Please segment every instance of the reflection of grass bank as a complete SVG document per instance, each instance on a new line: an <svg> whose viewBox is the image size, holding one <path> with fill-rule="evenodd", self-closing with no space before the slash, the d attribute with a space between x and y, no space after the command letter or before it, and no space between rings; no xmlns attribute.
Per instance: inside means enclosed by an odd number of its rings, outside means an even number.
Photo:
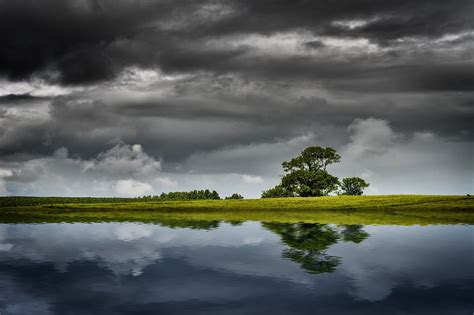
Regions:
<svg viewBox="0 0 474 315"><path fill-rule="evenodd" d="M24 205L12 206L11 200L0 198L0 222L35 222L88 221L92 222L103 221L135 221L150 222L164 220L215 220L238 221L254 220L270 222L311 222L345 224L398 224L402 225L419 224L474 224L474 199L464 196L391 195L393 196L349 196L302 198L287 198L240 200L219 200L173 201L161 202L128 200L102 203L81 202L81 198L75 198L73 203L65 197L63 205L60 198L49 204L38 198L39 205Z"/></svg>

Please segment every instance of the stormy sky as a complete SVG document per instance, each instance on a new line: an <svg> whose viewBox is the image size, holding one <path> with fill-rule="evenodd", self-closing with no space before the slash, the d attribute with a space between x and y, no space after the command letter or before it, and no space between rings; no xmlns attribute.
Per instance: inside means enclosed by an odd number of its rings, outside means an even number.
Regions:
<svg viewBox="0 0 474 315"><path fill-rule="evenodd" d="M197 1L175 0L0 0L0 195L24 195L129 196L205 188L214 189L224 196L236 191L247 197L258 197L262 190L275 186L282 172L281 163L311 145L332 146L342 155L342 162L328 169L338 177L359 176L371 183L367 194L417 193L438 194L473 193L474 50L474 2L470 0L382 0L333 1L317 0L243 0Z"/></svg>

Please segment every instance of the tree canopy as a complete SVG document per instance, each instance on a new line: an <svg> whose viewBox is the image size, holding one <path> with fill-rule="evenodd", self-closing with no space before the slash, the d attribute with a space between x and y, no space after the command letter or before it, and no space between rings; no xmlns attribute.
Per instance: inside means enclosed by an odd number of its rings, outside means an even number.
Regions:
<svg viewBox="0 0 474 315"><path fill-rule="evenodd" d="M283 187L297 196L303 197L320 196L325 196L332 192L337 190L338 184L338 178L331 175L326 171L321 170L311 171L303 169L298 169L287 174L283 177L281 182Z"/></svg>
<svg viewBox="0 0 474 315"><path fill-rule="evenodd" d="M328 173L326 169L328 165L339 162L341 157L337 153L335 149L329 147L325 148L317 146L313 146L305 149L297 156L289 161L284 161L282 164L283 169L286 174L283 176L280 184L262 193L262 198L281 197L290 197L297 196L301 197L320 196L325 196L332 192L337 190L338 184L338 178Z"/></svg>
<svg viewBox="0 0 474 315"><path fill-rule="evenodd" d="M298 170L305 170L313 172L316 171L326 171L327 166L331 164L339 162L341 158L337 153L335 149L329 147L325 148L317 146L313 146L305 149L296 157L288 161L283 162L282 165L285 172L292 172Z"/></svg>
<svg viewBox="0 0 474 315"><path fill-rule="evenodd" d="M337 177L333 176L327 171L327 167L332 164L340 162L341 156L332 147L326 147L312 146L303 150L300 154L288 161L283 161L282 166L285 173L282 177L281 182L273 188L262 192L261 198L290 197L302 197L325 196L337 191L339 186L345 195L361 195L363 191L369 184L362 179L357 177L346 178L340 183Z"/></svg>
<svg viewBox="0 0 474 315"><path fill-rule="evenodd" d="M340 185L341 191L342 189L343 194L348 195L362 195L363 193L363 189L369 187L369 184L362 179L363 178L355 177L349 177L343 179L341 184Z"/></svg>

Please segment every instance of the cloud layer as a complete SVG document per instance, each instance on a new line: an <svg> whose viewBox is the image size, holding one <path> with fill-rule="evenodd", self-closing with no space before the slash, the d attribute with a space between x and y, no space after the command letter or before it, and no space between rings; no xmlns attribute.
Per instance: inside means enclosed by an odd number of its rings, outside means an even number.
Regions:
<svg viewBox="0 0 474 315"><path fill-rule="evenodd" d="M80 194L117 193L119 186L138 192L158 192L169 189L203 188L200 182L225 194L241 189L248 196L255 196L278 180L281 162L308 145L332 146L344 153L342 161L368 165L364 174L376 174L380 193L410 192L465 193L473 189L466 176L472 176L472 154L474 87L474 6L472 1L374 1L362 0L329 4L325 1L203 1L55 0L40 4L30 0L20 3L0 0L0 166L1 170L0 191L4 194L68 194L78 190L55 187L47 191L36 181L54 176L67 187L74 184L70 174L76 169L85 188ZM46 162L58 159L57 152L67 149L67 156L57 164L67 163L62 169ZM404 175L397 186L391 185L397 166ZM449 184L438 186L436 173L449 178ZM143 160L134 156L133 144L139 145ZM359 169L343 168L345 172L362 173ZM83 166L92 161L94 167L88 171ZM384 164L376 170L369 166Z"/></svg>

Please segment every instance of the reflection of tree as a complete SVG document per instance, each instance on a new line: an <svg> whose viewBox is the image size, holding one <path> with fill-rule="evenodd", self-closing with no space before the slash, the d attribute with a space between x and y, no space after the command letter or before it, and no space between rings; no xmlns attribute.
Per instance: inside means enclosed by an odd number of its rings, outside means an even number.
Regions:
<svg viewBox="0 0 474 315"><path fill-rule="evenodd" d="M364 240L369 237L369 234L362 229L363 226L359 225L344 225L340 226L342 229L340 233L343 241L356 243L356 244L360 243Z"/></svg>
<svg viewBox="0 0 474 315"><path fill-rule="evenodd" d="M333 226L321 224L317 224L299 223L295 224L285 223L262 223L263 227L279 235L283 243L289 247L284 250L282 256L301 265L301 267L309 273L316 274L328 272L333 272L340 263L340 258L327 254L327 249L332 245L340 241L360 243L370 235L363 230L361 225L349 225Z"/></svg>
<svg viewBox="0 0 474 315"><path fill-rule="evenodd" d="M163 219L159 219L161 220L156 220L155 223L157 223L162 226L164 226L172 228L182 228L199 229L210 230L219 227L220 221L214 220L215 221L195 220L182 220L178 219L174 220L169 219L165 220Z"/></svg>
<svg viewBox="0 0 474 315"><path fill-rule="evenodd" d="M241 221L231 220L229 221L223 221L230 224L231 224L231 225L236 227L241 226L243 226L241 225L245 222Z"/></svg>

